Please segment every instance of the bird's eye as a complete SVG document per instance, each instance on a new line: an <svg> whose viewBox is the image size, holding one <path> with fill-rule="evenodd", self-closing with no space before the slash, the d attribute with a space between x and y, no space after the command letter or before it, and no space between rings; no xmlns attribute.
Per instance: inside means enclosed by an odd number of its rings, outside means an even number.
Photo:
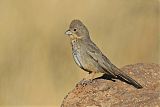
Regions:
<svg viewBox="0 0 160 107"><path fill-rule="evenodd" d="M74 32L75 31L78 29L74 28Z"/></svg>

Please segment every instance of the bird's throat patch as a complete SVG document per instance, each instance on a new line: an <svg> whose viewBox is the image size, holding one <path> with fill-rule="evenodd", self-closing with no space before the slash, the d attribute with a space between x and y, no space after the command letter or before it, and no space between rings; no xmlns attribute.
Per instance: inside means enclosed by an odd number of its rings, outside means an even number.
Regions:
<svg viewBox="0 0 160 107"><path fill-rule="evenodd" d="M80 39L82 38L76 35L77 34L73 34L71 35L70 36L71 40Z"/></svg>

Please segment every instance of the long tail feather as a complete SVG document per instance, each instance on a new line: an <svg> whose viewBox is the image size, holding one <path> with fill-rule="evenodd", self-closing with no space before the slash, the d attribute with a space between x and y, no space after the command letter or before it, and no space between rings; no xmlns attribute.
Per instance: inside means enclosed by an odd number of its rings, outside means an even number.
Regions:
<svg viewBox="0 0 160 107"><path fill-rule="evenodd" d="M134 86L139 89L139 88L143 88L139 83L130 77L123 73L124 74L121 73L119 74L118 75L118 76L128 82Z"/></svg>
<svg viewBox="0 0 160 107"><path fill-rule="evenodd" d="M139 83L130 77L122 71L115 66L113 64L112 68L113 66L112 70L113 69L116 76L117 74L117 77L121 78L131 84L135 87L139 89L142 88L143 88Z"/></svg>

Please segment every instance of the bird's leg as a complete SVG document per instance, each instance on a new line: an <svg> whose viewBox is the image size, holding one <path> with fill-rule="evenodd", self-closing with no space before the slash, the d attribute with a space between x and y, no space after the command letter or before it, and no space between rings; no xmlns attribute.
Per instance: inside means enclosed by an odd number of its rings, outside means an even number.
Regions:
<svg viewBox="0 0 160 107"><path fill-rule="evenodd" d="M88 75L84 78L83 77L83 81L82 79L79 84L84 85L90 82L90 84L93 80L96 73L97 72L90 72L92 73L88 73L90 74Z"/></svg>
<svg viewBox="0 0 160 107"><path fill-rule="evenodd" d="M86 80L92 81L93 80L96 73L97 72L90 72L92 73L88 73L90 74L88 75L83 79Z"/></svg>

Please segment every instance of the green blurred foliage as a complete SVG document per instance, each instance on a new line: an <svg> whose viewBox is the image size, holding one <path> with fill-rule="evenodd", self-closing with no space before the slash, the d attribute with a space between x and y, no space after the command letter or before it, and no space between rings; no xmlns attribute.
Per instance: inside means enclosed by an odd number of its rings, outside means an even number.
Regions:
<svg viewBox="0 0 160 107"><path fill-rule="evenodd" d="M151 63L156 63L160 62L160 58L158 53L159 37L158 39L159 33L159 0L83 0L77 1L73 0L67 1L69 0L0 0L0 105L48 105L59 106L61 103L64 97L86 73L75 65L72 56L69 38L63 34L67 29L72 19L80 19L85 23L89 30L92 39L98 46L108 57L113 63L119 67L129 64L140 63L138 62Z"/></svg>

